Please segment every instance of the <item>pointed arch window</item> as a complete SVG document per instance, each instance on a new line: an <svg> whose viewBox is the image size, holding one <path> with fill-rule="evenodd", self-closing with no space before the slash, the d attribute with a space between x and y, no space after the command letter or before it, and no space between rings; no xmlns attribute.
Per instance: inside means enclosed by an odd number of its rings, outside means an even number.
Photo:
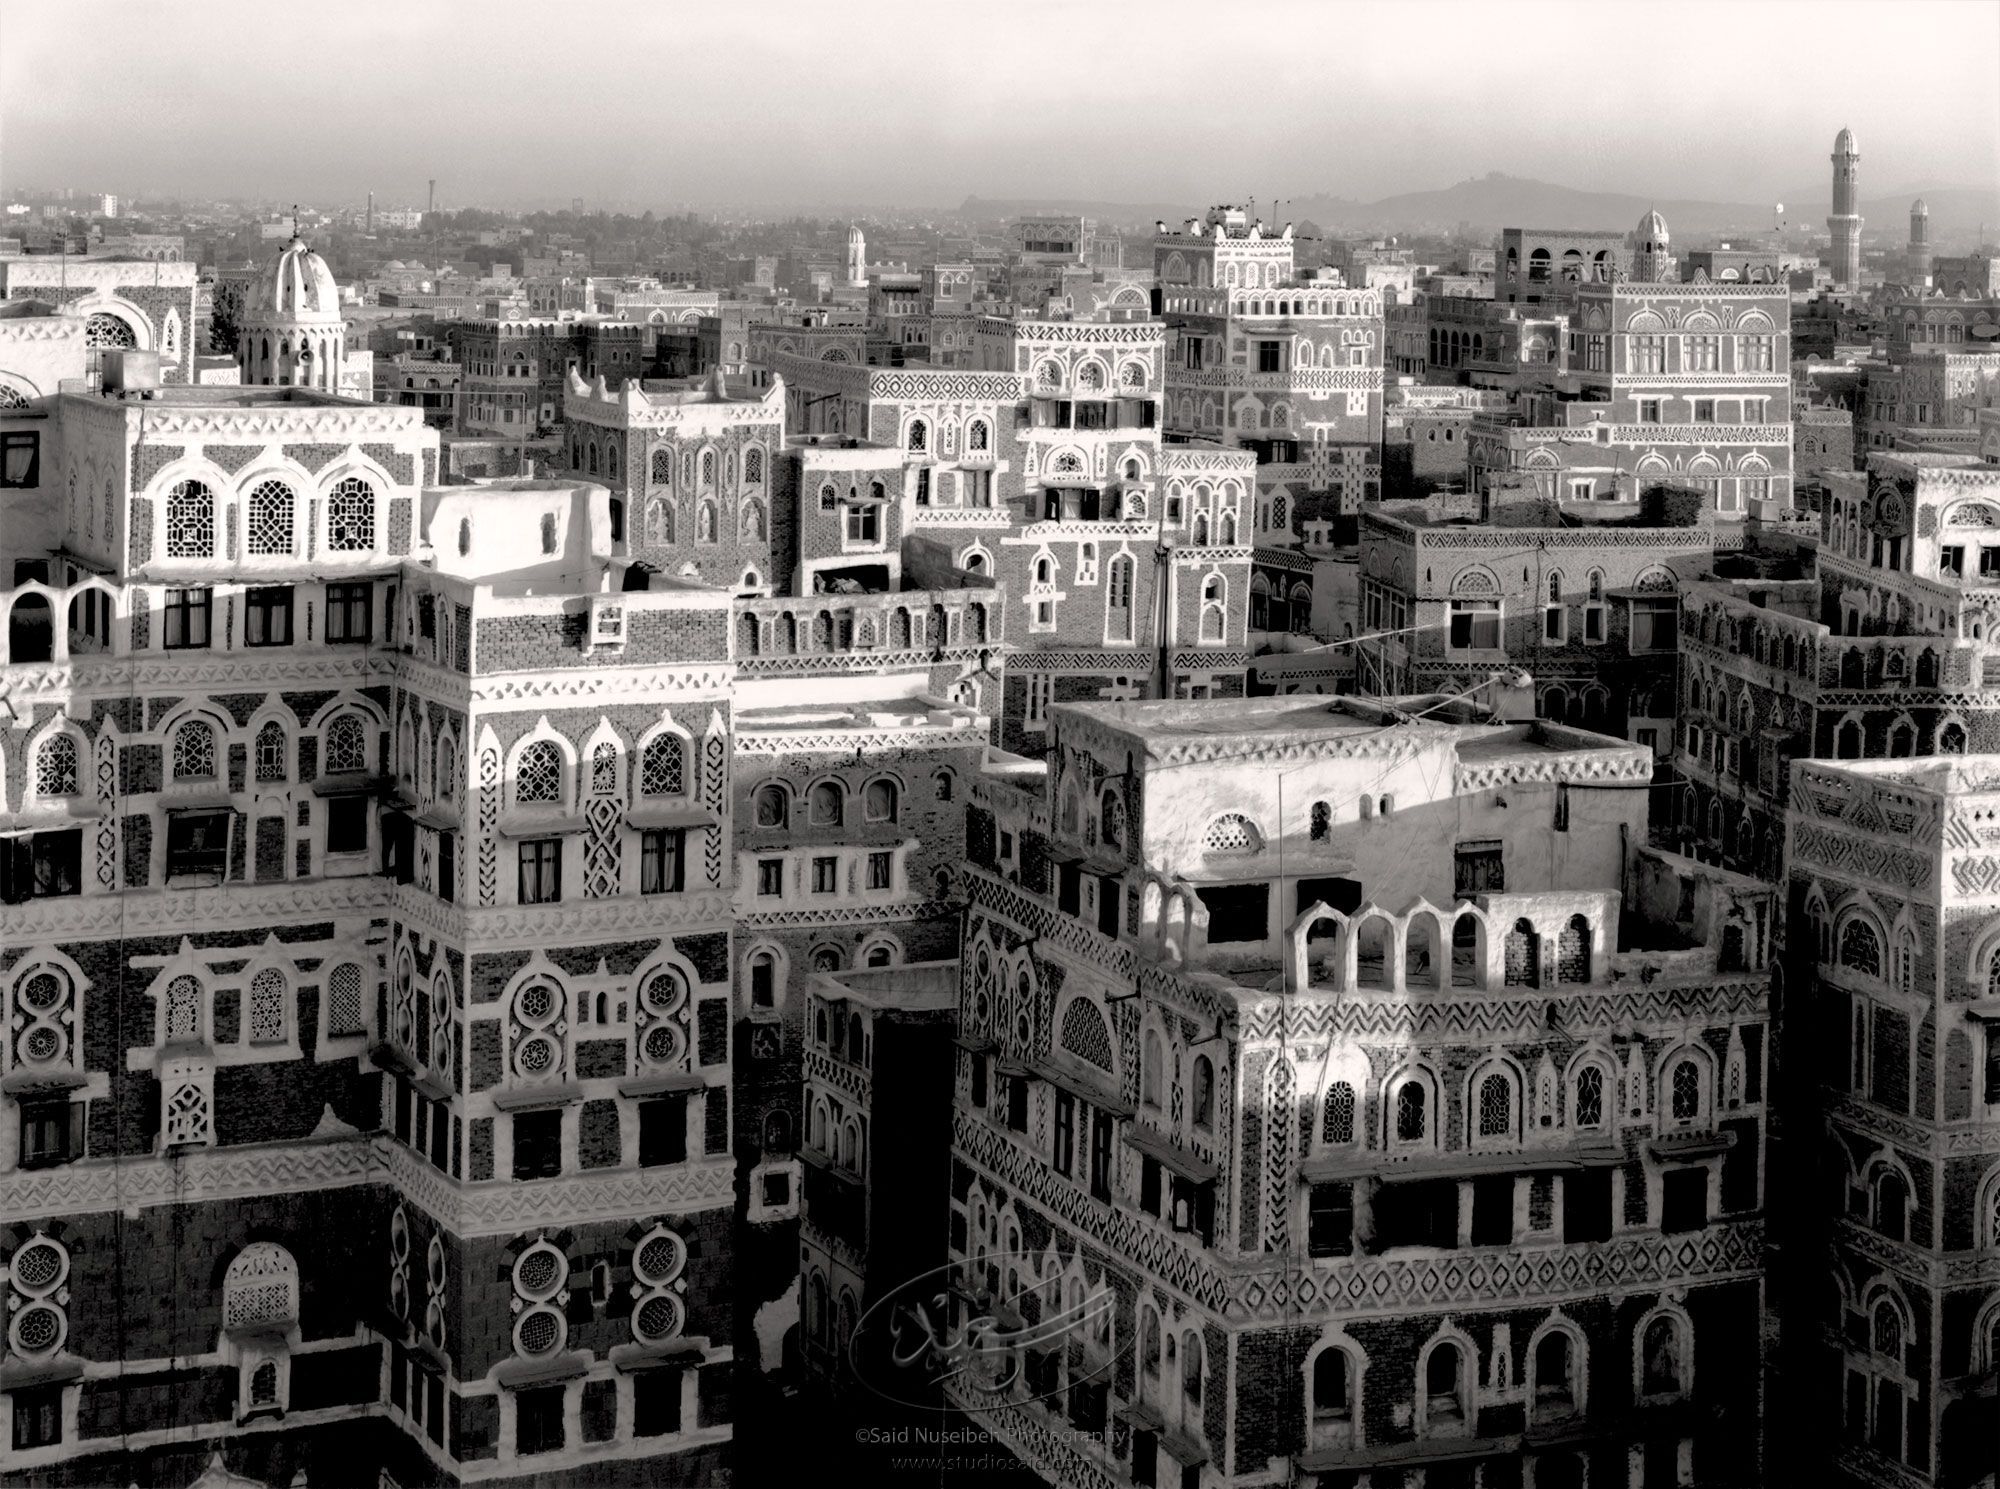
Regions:
<svg viewBox="0 0 2000 1489"><path fill-rule="evenodd" d="M214 729L204 721L191 720L182 724L175 734L173 748L173 774L176 779L213 779L216 774L216 749Z"/></svg>
<svg viewBox="0 0 2000 1489"><path fill-rule="evenodd" d="M215 556L215 498L210 488L198 480L184 480L175 485L168 494L166 522L167 556L171 558L205 559Z"/></svg>
<svg viewBox="0 0 2000 1489"><path fill-rule="evenodd" d="M63 732L47 737L37 753L36 775L37 793L45 797L69 796L77 794L79 787L78 753L75 738Z"/></svg>
<svg viewBox="0 0 2000 1489"><path fill-rule="evenodd" d="M289 556L294 550L296 497L291 488L279 480L265 480L250 492L245 523L247 551L254 556Z"/></svg>
<svg viewBox="0 0 2000 1489"><path fill-rule="evenodd" d="M376 539L375 496L373 486L359 477L348 477L337 483L327 497L327 548L333 552L367 552L374 550Z"/></svg>
<svg viewBox="0 0 2000 1489"><path fill-rule="evenodd" d="M685 746L680 736L663 732L648 743L642 756L641 777L641 794L645 796L684 795L686 788L685 765Z"/></svg>
<svg viewBox="0 0 2000 1489"><path fill-rule="evenodd" d="M563 769L561 752L552 741L543 740L530 743L522 752L515 765L515 800L518 804L557 803L561 802Z"/></svg>

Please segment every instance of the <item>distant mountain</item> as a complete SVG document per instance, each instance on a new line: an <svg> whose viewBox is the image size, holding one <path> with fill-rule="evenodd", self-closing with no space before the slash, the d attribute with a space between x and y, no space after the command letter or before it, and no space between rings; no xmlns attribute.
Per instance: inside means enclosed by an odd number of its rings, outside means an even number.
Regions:
<svg viewBox="0 0 2000 1489"><path fill-rule="evenodd" d="M1733 203L1589 191L1495 172L1438 190L1404 193L1368 203L1322 194L1258 206L1266 220L1314 221L1327 233L1451 231L1463 224L1482 237L1508 226L1628 232L1649 209L1662 212L1677 245L1693 245L1722 234L1768 232L1773 224L1773 203ZM1871 228L1901 236L1911 198L1921 193L1930 207L1933 243L1973 239L1983 219L1989 239L2000 233L2000 190L1941 186L1866 197L1861 208ZM968 197L957 214L988 220L1043 213L1089 216L1107 227L1147 228L1158 219L1174 225L1206 210L1207 203L1121 203L1074 199L988 199ZM1829 209L1830 181L1783 196L1786 219L1794 224L1819 222Z"/></svg>

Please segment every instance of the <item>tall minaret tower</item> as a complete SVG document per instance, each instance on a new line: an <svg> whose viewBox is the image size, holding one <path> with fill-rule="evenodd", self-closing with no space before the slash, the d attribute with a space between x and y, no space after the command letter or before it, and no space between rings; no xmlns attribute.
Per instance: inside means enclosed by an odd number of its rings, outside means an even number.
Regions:
<svg viewBox="0 0 2000 1489"><path fill-rule="evenodd" d="M1913 287L1929 287L1932 279L1932 261L1928 235L1928 206L1921 197L1911 205L1909 238L1906 256L1906 274Z"/></svg>
<svg viewBox="0 0 2000 1489"><path fill-rule="evenodd" d="M850 226L847 249L847 285L854 287L865 286L867 282L865 238L862 230L858 225Z"/></svg>
<svg viewBox="0 0 2000 1489"><path fill-rule="evenodd" d="M1860 280L1860 236L1863 220L1856 210L1858 203L1857 167L1860 158L1851 129L1843 128L1837 136L1832 156L1833 170L1832 215L1827 219L1832 241L1832 277L1836 287L1851 290L1858 289Z"/></svg>

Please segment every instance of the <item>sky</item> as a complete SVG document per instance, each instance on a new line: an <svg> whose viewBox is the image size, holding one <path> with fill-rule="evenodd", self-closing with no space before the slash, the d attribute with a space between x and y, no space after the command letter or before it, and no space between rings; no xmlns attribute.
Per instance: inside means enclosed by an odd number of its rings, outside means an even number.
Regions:
<svg viewBox="0 0 2000 1489"><path fill-rule="evenodd" d="M442 205L743 208L953 207L967 197L1199 202L1326 193L1364 202L1499 171L1575 187L1731 202L1766 202L1826 178L1833 134L1850 125L1863 151L1863 187L1993 186L2000 178L2000 0L1583 0L1224 0L821 0L35 0L0 0L0 185L285 201L422 205L432 176Z"/></svg>

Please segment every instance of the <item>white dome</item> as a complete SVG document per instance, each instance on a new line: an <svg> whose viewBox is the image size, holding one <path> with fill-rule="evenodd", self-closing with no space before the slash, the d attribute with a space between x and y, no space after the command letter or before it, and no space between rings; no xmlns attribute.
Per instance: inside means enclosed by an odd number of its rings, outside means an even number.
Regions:
<svg viewBox="0 0 2000 1489"><path fill-rule="evenodd" d="M1632 233L1632 242L1635 247L1665 249L1670 243L1669 231L1662 215L1655 210L1642 217Z"/></svg>
<svg viewBox="0 0 2000 1489"><path fill-rule="evenodd" d="M1851 129L1844 127L1838 133L1834 146L1834 153L1839 154L1852 154L1857 153L1855 139Z"/></svg>
<svg viewBox="0 0 2000 1489"><path fill-rule="evenodd" d="M244 301L244 319L271 320L299 323L338 323L342 320L338 290L333 276L325 261L296 234L254 283Z"/></svg>

